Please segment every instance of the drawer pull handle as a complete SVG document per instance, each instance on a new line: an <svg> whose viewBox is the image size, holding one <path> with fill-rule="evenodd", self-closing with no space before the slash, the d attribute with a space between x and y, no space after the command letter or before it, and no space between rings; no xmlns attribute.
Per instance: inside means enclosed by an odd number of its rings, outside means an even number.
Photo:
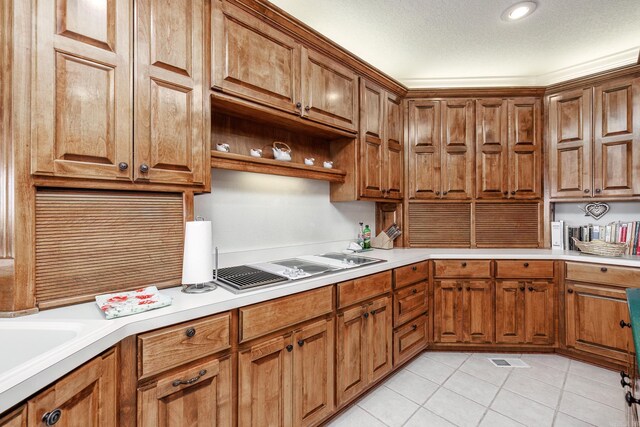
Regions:
<svg viewBox="0 0 640 427"><path fill-rule="evenodd" d="M417 289L413 289L412 292L414 294L415 294L419 291Z"/></svg>
<svg viewBox="0 0 640 427"><path fill-rule="evenodd" d="M363 316L365 319L369 317L369 313L367 312L365 312Z"/></svg>
<svg viewBox="0 0 640 427"><path fill-rule="evenodd" d="M304 344L305 343L304 340L298 340L297 343L301 348Z"/></svg>
<svg viewBox="0 0 640 427"><path fill-rule="evenodd" d="M189 385L194 383L200 380L202 376L206 375L207 371L207 370L204 369L199 371L197 376L187 380L177 380L173 381L172 385L175 387L182 385Z"/></svg>
<svg viewBox="0 0 640 427"><path fill-rule="evenodd" d="M413 271L417 271L417 266L413 266L412 269Z"/></svg>
<svg viewBox="0 0 640 427"><path fill-rule="evenodd" d="M461 265L463 268L467 266L467 263L466 262L462 262Z"/></svg>
<svg viewBox="0 0 640 427"><path fill-rule="evenodd" d="M601 267L600 270L602 272L606 272L609 270L605 267Z"/></svg>
<svg viewBox="0 0 640 427"><path fill-rule="evenodd" d="M535 290L534 287L530 287L532 286L528 287L528 289L531 293L532 292Z"/></svg>
<svg viewBox="0 0 640 427"><path fill-rule="evenodd" d="M195 328L188 328L185 333L187 337L192 338L194 335L195 337L196 332Z"/></svg>
<svg viewBox="0 0 640 427"><path fill-rule="evenodd" d="M286 346L286 349L289 353L290 352L293 350L293 346L294 345L290 344Z"/></svg>
<svg viewBox="0 0 640 427"><path fill-rule="evenodd" d="M619 324L621 328L626 328L624 327L632 328L632 326L631 324L624 321L625 320L620 320Z"/></svg>
<svg viewBox="0 0 640 427"><path fill-rule="evenodd" d="M526 262L522 265L526 268L529 267L529 263L527 262Z"/></svg>
<svg viewBox="0 0 640 427"><path fill-rule="evenodd" d="M412 325L412 331L418 330L417 329L417 325L413 324L415 325Z"/></svg>
<svg viewBox="0 0 640 427"><path fill-rule="evenodd" d="M631 404L636 404L640 403L640 400L637 399L633 397L631 392L629 391L628 391L625 396L625 399L629 407L633 405Z"/></svg>
<svg viewBox="0 0 640 427"><path fill-rule="evenodd" d="M52 411L48 412L43 415L42 420L46 426L52 426L56 424L60 419L62 414L62 411L58 408Z"/></svg>
<svg viewBox="0 0 640 427"><path fill-rule="evenodd" d="M569 289L568 288L567 293L572 294L574 293L574 290L573 289Z"/></svg>

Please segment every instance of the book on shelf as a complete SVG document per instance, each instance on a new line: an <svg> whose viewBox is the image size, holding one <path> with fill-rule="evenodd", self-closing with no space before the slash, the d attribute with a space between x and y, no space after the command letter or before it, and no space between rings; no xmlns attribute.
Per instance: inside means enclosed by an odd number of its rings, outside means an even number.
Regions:
<svg viewBox="0 0 640 427"><path fill-rule="evenodd" d="M563 239L562 246L565 250L580 250L575 246L572 237L584 242L589 242L595 240L601 240L610 243L624 243L628 245L625 254L630 255L640 255L640 221L622 222L613 222L606 225L595 225L591 224L576 226L572 226L567 224L562 221L552 222L552 237L554 233L560 233ZM552 242L552 248L559 249L560 245ZM561 225L562 231L553 230Z"/></svg>

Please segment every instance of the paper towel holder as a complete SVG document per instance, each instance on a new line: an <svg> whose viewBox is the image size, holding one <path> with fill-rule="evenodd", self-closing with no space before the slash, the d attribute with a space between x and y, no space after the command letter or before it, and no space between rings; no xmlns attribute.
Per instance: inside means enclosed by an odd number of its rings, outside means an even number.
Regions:
<svg viewBox="0 0 640 427"><path fill-rule="evenodd" d="M216 284L212 283L213 275L213 269L210 264L211 250L211 231L194 236L187 233L188 223L185 226L185 236L183 262L182 281L182 292L189 294L199 294L212 291L217 288ZM192 246L198 247L200 245L204 246L204 254L197 250L194 254ZM197 216L194 222L205 222L203 217ZM209 262L204 261L200 258L204 255L206 261L209 256Z"/></svg>

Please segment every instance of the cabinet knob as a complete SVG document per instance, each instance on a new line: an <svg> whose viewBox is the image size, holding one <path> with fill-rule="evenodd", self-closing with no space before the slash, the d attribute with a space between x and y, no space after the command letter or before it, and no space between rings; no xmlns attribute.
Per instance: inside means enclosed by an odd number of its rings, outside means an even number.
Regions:
<svg viewBox="0 0 640 427"><path fill-rule="evenodd" d="M191 338L191 337L195 336L196 332L195 328L188 328L185 333L187 337Z"/></svg>
<svg viewBox="0 0 640 427"><path fill-rule="evenodd" d="M471 289L470 286L467 286L466 289L468 291L472 290Z"/></svg>
<svg viewBox="0 0 640 427"><path fill-rule="evenodd" d="M522 265L526 268L529 267L529 263L527 262L526 262Z"/></svg>
<svg viewBox="0 0 640 427"><path fill-rule="evenodd" d="M301 348L304 344L304 340L300 339L302 340L298 340L297 343Z"/></svg>
<svg viewBox="0 0 640 427"><path fill-rule="evenodd" d="M442 194L445 196L448 194L447 190L446 192L445 190Z"/></svg>
<svg viewBox="0 0 640 427"><path fill-rule="evenodd" d="M413 266L412 269L413 271L417 271L417 266Z"/></svg>
<svg viewBox="0 0 640 427"><path fill-rule="evenodd" d="M463 268L467 266L467 263L466 262L462 262L461 265Z"/></svg>
<svg viewBox="0 0 640 427"><path fill-rule="evenodd" d="M412 331L418 330L417 329L417 325L413 324L415 325L412 325Z"/></svg>
<svg viewBox="0 0 640 427"><path fill-rule="evenodd" d="M419 291L417 289L413 289L412 292L414 294L415 294Z"/></svg>
<svg viewBox="0 0 640 427"><path fill-rule="evenodd" d="M569 289L568 288L567 293L572 294L574 293L574 290L573 289Z"/></svg>
<svg viewBox="0 0 640 427"><path fill-rule="evenodd" d="M436 195L440 195L440 191L436 191L435 193Z"/></svg>
<svg viewBox="0 0 640 427"><path fill-rule="evenodd" d="M637 399L633 397L632 393L629 391L628 391L625 396L625 399L629 407L633 406L631 405L640 403L640 400Z"/></svg>
<svg viewBox="0 0 640 427"><path fill-rule="evenodd" d="M516 191L511 191L511 195L515 195L516 193Z"/></svg>
<svg viewBox="0 0 640 427"><path fill-rule="evenodd" d="M144 164L141 164L139 168L140 172L145 173L147 173L149 170L149 166L147 164L143 163Z"/></svg>
<svg viewBox="0 0 640 427"><path fill-rule="evenodd" d="M601 267L600 270L602 272L606 272L609 270L605 267Z"/></svg>
<svg viewBox="0 0 640 427"><path fill-rule="evenodd" d="M365 312L363 316L365 319L369 317L369 313L367 312Z"/></svg>
<svg viewBox="0 0 640 427"><path fill-rule="evenodd" d="M586 189L585 188L584 193L589 193L590 191L590 189Z"/></svg>
<svg viewBox="0 0 640 427"><path fill-rule="evenodd" d="M42 418L43 423L47 426L52 426L56 424L60 419L62 414L62 411L58 408L52 411L45 413Z"/></svg>
<svg viewBox="0 0 640 427"><path fill-rule="evenodd" d="M295 105L295 106L297 109L301 109L302 105L301 102L297 102Z"/></svg>
<svg viewBox="0 0 640 427"><path fill-rule="evenodd" d="M522 285L519 289L520 291L524 291L525 289L524 285L523 287Z"/></svg>
<svg viewBox="0 0 640 427"><path fill-rule="evenodd" d="M508 191L504 191L503 194L504 195L506 196L510 193Z"/></svg>
<svg viewBox="0 0 640 427"><path fill-rule="evenodd" d="M462 287L460 286L456 289L459 291L463 290L462 289Z"/></svg>
<svg viewBox="0 0 640 427"><path fill-rule="evenodd" d="M624 327L632 328L632 326L631 324L624 321L625 320L620 320L619 324L621 328L626 328Z"/></svg>
<svg viewBox="0 0 640 427"><path fill-rule="evenodd" d="M311 107L307 105L306 107L305 105L305 111L308 111L306 112L310 111Z"/></svg>
<svg viewBox="0 0 640 427"><path fill-rule="evenodd" d="M286 346L286 349L289 353L290 352L293 350L293 346L294 345L290 344Z"/></svg>
<svg viewBox="0 0 640 427"><path fill-rule="evenodd" d="M601 189L596 189L595 192L596 193L598 194L601 193Z"/></svg>
<svg viewBox="0 0 640 427"><path fill-rule="evenodd" d="M532 286L528 287L528 289L531 293L532 292L535 290L534 287L530 287Z"/></svg>
<svg viewBox="0 0 640 427"><path fill-rule="evenodd" d="M118 167L120 171L124 171L128 169L128 163L124 162L120 162L118 165Z"/></svg>

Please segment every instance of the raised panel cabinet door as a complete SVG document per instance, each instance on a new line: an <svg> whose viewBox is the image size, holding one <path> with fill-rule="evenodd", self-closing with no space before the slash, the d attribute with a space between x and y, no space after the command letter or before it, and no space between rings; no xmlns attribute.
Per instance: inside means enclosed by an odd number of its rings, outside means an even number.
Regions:
<svg viewBox="0 0 640 427"><path fill-rule="evenodd" d="M336 379L336 391L337 405L341 405L357 395L367 384L368 355L366 353L365 307L359 305L338 313L337 317Z"/></svg>
<svg viewBox="0 0 640 427"><path fill-rule="evenodd" d="M640 78L631 79L627 78L603 84L595 87L594 146L594 196L629 196L640 193Z"/></svg>
<svg viewBox="0 0 640 427"><path fill-rule="evenodd" d="M385 124L384 131L385 151L384 174L386 194L386 198L399 200L403 198L403 161L404 157L403 146L403 120L402 101L400 97L390 93L385 93Z"/></svg>
<svg viewBox="0 0 640 427"><path fill-rule="evenodd" d="M508 126L509 130L508 143L508 189L510 198L523 199L536 199L541 197L542 179L542 107L540 98L517 98L508 100Z"/></svg>
<svg viewBox="0 0 640 427"><path fill-rule="evenodd" d="M422 281L395 292L393 296L394 310L394 327L397 327L427 311L428 307L428 281Z"/></svg>
<svg viewBox="0 0 640 427"><path fill-rule="evenodd" d="M463 323L464 337L465 342L478 343L490 343L494 342L494 314L493 304L494 300L493 287L493 282L489 280L473 280L463 282L463 290L464 300L463 305L464 319Z"/></svg>
<svg viewBox="0 0 640 427"><path fill-rule="evenodd" d="M556 296L554 283L550 281L526 281L525 302L525 307L526 313L525 318L526 342L533 344L553 344L555 336L555 321L556 317L555 308L555 304Z"/></svg>
<svg viewBox="0 0 640 427"><path fill-rule="evenodd" d="M629 314L626 299L625 289L621 288L571 282L567 282L565 303L566 321L566 343L568 347L624 362L627 360L627 352L632 350L633 341L630 328L621 328L619 322L623 320L629 323Z"/></svg>
<svg viewBox="0 0 640 427"><path fill-rule="evenodd" d="M273 338L256 344L248 349L239 352L238 359L238 426L292 426L291 416L292 412L291 379L292 380L291 363L293 344L291 335Z"/></svg>
<svg viewBox="0 0 640 427"><path fill-rule="evenodd" d="M301 102L300 91L300 75L301 45L292 38L270 25L265 21L226 1L213 1L212 6L212 83L213 89L294 114L300 114L300 107L295 105Z"/></svg>
<svg viewBox="0 0 640 427"><path fill-rule="evenodd" d="M590 197L592 189L592 137L591 133L592 113L592 89L579 89L554 95L549 98L549 122L548 127L549 149L549 170L550 196L554 198L570 197L571 198Z"/></svg>
<svg viewBox="0 0 640 427"><path fill-rule="evenodd" d="M393 342L392 305L391 297L382 297L368 304L367 309L369 316L366 321L367 335L367 352L365 355L368 359L368 382L371 383L385 375L392 369Z"/></svg>
<svg viewBox="0 0 640 427"><path fill-rule="evenodd" d="M384 180L384 146L383 133L385 117L384 110L385 93L381 88L361 78L360 89L360 186L361 197L381 198L385 196Z"/></svg>
<svg viewBox="0 0 640 427"><path fill-rule="evenodd" d="M28 401L28 426L35 426L45 425L47 418L51 421L58 417L57 426L109 427L117 425L118 410L117 403L117 357L116 350L112 349L106 353L93 359L89 362L64 377L45 390L39 393Z"/></svg>
<svg viewBox="0 0 640 427"><path fill-rule="evenodd" d="M501 280L496 282L496 343L525 343L525 299L526 285L524 281L506 280Z"/></svg>
<svg viewBox="0 0 640 427"><path fill-rule="evenodd" d="M442 197L448 199L468 199L472 197L475 171L474 142L474 104L472 100L448 100L442 101L442 170L441 174L442 186Z"/></svg>
<svg viewBox="0 0 640 427"><path fill-rule="evenodd" d="M192 363L177 372L163 376L151 384L138 390L138 427L169 427L192 426L196 427L215 426L232 426L232 411L232 378L231 356L226 357L198 363Z"/></svg>
<svg viewBox="0 0 640 427"><path fill-rule="evenodd" d="M434 296L434 341L442 343L452 343L463 342L464 338L463 329L463 282L454 280L435 281Z"/></svg>
<svg viewBox="0 0 640 427"><path fill-rule="evenodd" d="M8 413L5 413L3 417L0 417L0 427L27 427L27 421L28 423L27 414L27 405L22 405L22 406Z"/></svg>
<svg viewBox="0 0 640 427"><path fill-rule="evenodd" d="M409 199L436 199L441 197L441 145L442 141L441 128L441 101L427 101L423 100L417 101L408 101L408 185Z"/></svg>
<svg viewBox="0 0 640 427"><path fill-rule="evenodd" d="M334 319L332 318L310 324L295 332L293 336L293 417L293 425L298 426L316 425L333 411L335 406L334 402L335 386L334 359L335 355L334 346Z"/></svg>
<svg viewBox="0 0 640 427"><path fill-rule="evenodd" d="M206 10L204 0L172 0L170 8L164 0L136 0L136 11L135 110L135 167L134 176L136 181L177 184L203 184L206 170L207 142L205 116L205 102L209 102L204 88L205 28Z"/></svg>
<svg viewBox="0 0 640 427"><path fill-rule="evenodd" d="M508 134L507 101L503 99L477 99L476 104L476 198L497 199L508 198L509 194L508 187Z"/></svg>
<svg viewBox="0 0 640 427"><path fill-rule="evenodd" d="M348 68L321 54L312 50L303 48L302 53L301 80L303 106L302 116L312 120L346 130L356 132L358 128L358 76Z"/></svg>
<svg viewBox="0 0 640 427"><path fill-rule="evenodd" d="M53 0L35 2L35 51L33 69L32 117L33 127L31 172L40 175L130 181L132 177L133 150L132 145L131 52L130 36L132 7L127 0Z"/></svg>

